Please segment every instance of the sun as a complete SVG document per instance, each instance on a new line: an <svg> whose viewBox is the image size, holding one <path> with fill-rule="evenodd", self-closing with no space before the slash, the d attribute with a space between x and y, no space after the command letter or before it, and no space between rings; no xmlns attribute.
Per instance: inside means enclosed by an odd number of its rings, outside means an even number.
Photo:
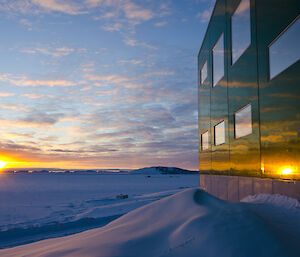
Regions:
<svg viewBox="0 0 300 257"><path fill-rule="evenodd" d="M4 168L6 165L8 163L0 160L0 169Z"/></svg>

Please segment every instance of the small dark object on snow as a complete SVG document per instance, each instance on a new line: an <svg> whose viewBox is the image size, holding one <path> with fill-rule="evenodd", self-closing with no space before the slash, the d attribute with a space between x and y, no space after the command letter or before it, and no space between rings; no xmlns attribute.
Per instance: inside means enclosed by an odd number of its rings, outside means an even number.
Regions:
<svg viewBox="0 0 300 257"><path fill-rule="evenodd" d="M120 194L115 197L118 199L124 199L128 198L128 195L126 194Z"/></svg>

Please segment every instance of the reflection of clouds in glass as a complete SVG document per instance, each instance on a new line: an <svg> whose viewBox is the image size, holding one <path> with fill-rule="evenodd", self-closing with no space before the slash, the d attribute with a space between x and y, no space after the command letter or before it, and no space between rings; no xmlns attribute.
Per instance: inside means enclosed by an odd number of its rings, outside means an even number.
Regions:
<svg viewBox="0 0 300 257"><path fill-rule="evenodd" d="M202 151L207 150L208 150L209 146L209 140L208 131L207 131L201 135L201 143Z"/></svg>
<svg viewBox="0 0 300 257"><path fill-rule="evenodd" d="M203 84L207 77L207 62L206 60L202 68L201 73L201 84Z"/></svg>
<svg viewBox="0 0 300 257"><path fill-rule="evenodd" d="M213 50L213 86L214 86L221 80L224 75L224 40L223 33L222 33L215 46Z"/></svg>
<svg viewBox="0 0 300 257"><path fill-rule="evenodd" d="M231 21L232 27L232 63L233 65L248 47L251 43L251 37L250 14L250 0L242 0L232 17Z"/></svg>
<svg viewBox="0 0 300 257"><path fill-rule="evenodd" d="M248 105L235 113L235 137L238 138L248 135L252 133L252 111L250 103L249 105Z"/></svg>
<svg viewBox="0 0 300 257"><path fill-rule="evenodd" d="M261 140L265 143L263 144L270 143L280 143L284 142L287 138L293 139L293 138L297 137L297 131L272 131L272 134L264 135L266 136L261 136Z"/></svg>
<svg viewBox="0 0 300 257"><path fill-rule="evenodd" d="M231 88L256 88L258 87L257 83L253 82L249 82L234 80L236 81L229 81L228 83L228 87ZM225 86L227 86L227 82L225 81L226 82L221 82L220 85Z"/></svg>
<svg viewBox="0 0 300 257"><path fill-rule="evenodd" d="M225 123L223 120L222 122L215 126L214 130L215 134L215 145L220 145L224 143L225 143Z"/></svg>
<svg viewBox="0 0 300 257"><path fill-rule="evenodd" d="M297 99L300 99L300 96L295 94L289 93L272 93L274 94L270 94L266 96L280 98Z"/></svg>
<svg viewBox="0 0 300 257"><path fill-rule="evenodd" d="M298 16L294 22L289 25L283 32L269 47L269 51L270 79L274 78L277 75L296 62L300 59L300 47L299 49L300 41L300 16Z"/></svg>

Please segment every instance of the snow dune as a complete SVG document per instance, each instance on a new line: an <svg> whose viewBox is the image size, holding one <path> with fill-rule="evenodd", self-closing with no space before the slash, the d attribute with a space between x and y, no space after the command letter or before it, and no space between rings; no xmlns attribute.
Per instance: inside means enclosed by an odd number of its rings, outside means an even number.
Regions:
<svg viewBox="0 0 300 257"><path fill-rule="evenodd" d="M257 203L254 198L242 203L230 203L216 198L203 191L196 189L188 189L176 194L151 203L132 211L113 221L104 227L94 229L77 234L61 238L49 239L26 245L0 250L0 256L40 256L55 257L59 256L86 257L92 256L115 257L133 257L138 256L161 257L166 256L179 257L199 257L222 256L226 257L261 256L281 256L300 256L300 247L295 242L300 239L300 209L295 205L286 206L278 204L273 205L269 198L266 205L260 197Z"/></svg>

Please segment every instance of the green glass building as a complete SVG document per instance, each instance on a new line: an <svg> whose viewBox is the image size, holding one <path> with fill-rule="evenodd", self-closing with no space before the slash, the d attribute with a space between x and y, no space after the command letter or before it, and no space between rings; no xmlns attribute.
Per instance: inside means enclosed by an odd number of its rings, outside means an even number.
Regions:
<svg viewBox="0 0 300 257"><path fill-rule="evenodd" d="M260 178L285 179L295 180L299 186L300 172L300 46L300 0L217 0L198 56L198 67L199 81L198 85L199 141L199 159L200 183L207 188L213 177L217 180L231 176L236 176L243 181L243 177ZM226 175L218 177L213 176L209 178L202 174L217 175Z"/></svg>

